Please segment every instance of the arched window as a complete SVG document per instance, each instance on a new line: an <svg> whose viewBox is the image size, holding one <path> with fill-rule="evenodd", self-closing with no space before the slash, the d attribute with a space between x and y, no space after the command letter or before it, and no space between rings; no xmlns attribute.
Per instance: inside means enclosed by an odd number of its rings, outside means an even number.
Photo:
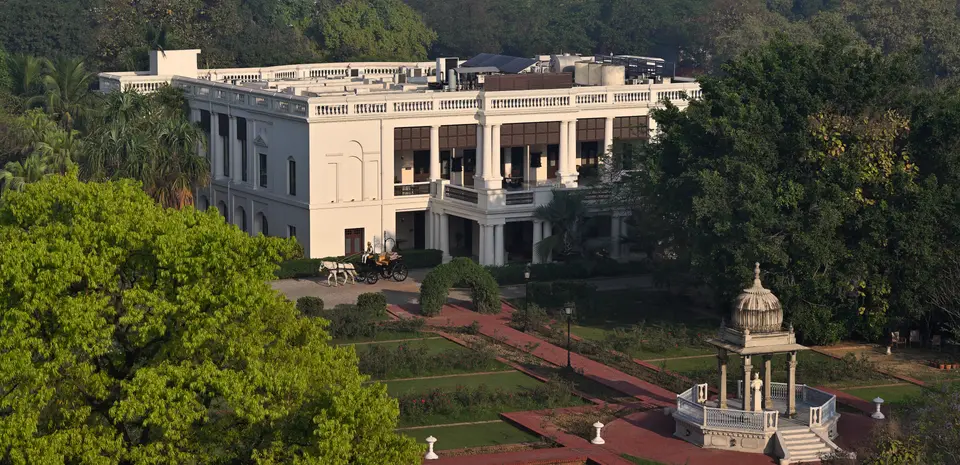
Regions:
<svg viewBox="0 0 960 465"><path fill-rule="evenodd" d="M227 206L225 202L224 201L220 201L219 203L218 201L218 209L221 215L225 218L227 217Z"/></svg>
<svg viewBox="0 0 960 465"><path fill-rule="evenodd" d="M244 232L248 232L247 221L245 211L242 206L237 206L235 213L236 217L235 218L236 225Z"/></svg>
<svg viewBox="0 0 960 465"><path fill-rule="evenodd" d="M266 216L261 212L257 214L257 231L265 236L269 236L268 223Z"/></svg>

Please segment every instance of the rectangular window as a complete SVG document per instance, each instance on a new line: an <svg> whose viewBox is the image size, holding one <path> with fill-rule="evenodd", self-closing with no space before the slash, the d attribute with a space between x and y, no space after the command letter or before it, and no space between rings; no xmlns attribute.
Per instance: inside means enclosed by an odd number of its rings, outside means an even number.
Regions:
<svg viewBox="0 0 960 465"><path fill-rule="evenodd" d="M288 161L288 195L296 195L296 162L292 159Z"/></svg>
<svg viewBox="0 0 960 465"><path fill-rule="evenodd" d="M288 237L292 238L296 238L296 227L291 225L288 225Z"/></svg>
<svg viewBox="0 0 960 465"><path fill-rule="evenodd" d="M268 186L267 182L268 178L267 173L267 155L263 153L259 153L259 186L265 188Z"/></svg>
<svg viewBox="0 0 960 465"><path fill-rule="evenodd" d="M224 136L221 138L223 147L223 171L222 175L225 177L230 177L230 151L229 136Z"/></svg>
<svg viewBox="0 0 960 465"><path fill-rule="evenodd" d="M241 182L248 182L249 174L248 176L249 163L248 159L247 128L247 119L238 117L236 120L237 128L237 138L240 144L240 156Z"/></svg>
<svg viewBox="0 0 960 465"><path fill-rule="evenodd" d="M247 145L244 141L241 145L241 182L248 182L248 152Z"/></svg>
<svg viewBox="0 0 960 465"><path fill-rule="evenodd" d="M364 232L364 228L345 229L345 255L349 256L363 252Z"/></svg>

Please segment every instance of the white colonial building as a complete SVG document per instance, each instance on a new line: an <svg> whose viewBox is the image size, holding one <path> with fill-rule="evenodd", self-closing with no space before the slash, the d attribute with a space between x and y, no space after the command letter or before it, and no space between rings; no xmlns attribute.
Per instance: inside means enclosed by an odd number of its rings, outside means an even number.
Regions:
<svg viewBox="0 0 960 465"><path fill-rule="evenodd" d="M665 99L683 108L687 98L700 96L696 82L675 82L647 71L638 79L638 63L654 66L661 61L631 57L543 57L532 59L482 55L470 60L440 59L434 62L388 63L324 63L241 69L197 69L198 49L152 53L150 71L100 74L101 90L133 89L148 92L167 82L186 91L193 117L209 135L208 153L213 173L211 185L197 193L198 208L217 207L227 219L249 233L296 237L310 258L358 253L368 241L380 247L392 237L401 249L436 248L450 255L474 256L483 264L503 264L511 260L537 261L534 244L550 233L550 227L533 218L536 207L550 202L554 189L575 189L591 180L600 156L615 144L647 139L655 126L648 113ZM595 203L596 214L611 217L598 234L612 237L611 255L620 256L624 213L604 210L603 201Z"/></svg>

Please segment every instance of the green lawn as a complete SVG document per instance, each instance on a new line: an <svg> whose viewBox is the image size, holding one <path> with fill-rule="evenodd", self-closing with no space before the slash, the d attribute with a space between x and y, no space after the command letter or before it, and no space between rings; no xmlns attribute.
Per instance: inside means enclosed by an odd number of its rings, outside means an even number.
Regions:
<svg viewBox="0 0 960 465"><path fill-rule="evenodd" d="M415 341L399 342L377 342L366 344L355 345L357 352L363 351L368 347L374 344L383 348L394 349L402 344L412 347L417 347L422 346L426 348L428 352L432 354L452 350L460 350L462 346L443 338L438 337L427 339L420 339Z"/></svg>
<svg viewBox="0 0 960 465"><path fill-rule="evenodd" d="M385 331L384 331L382 331L377 333L374 337L357 338L348 340L344 339L335 339L331 341L331 344L346 344L367 342L376 341L401 340L408 339L418 339L426 337L440 337L429 334L425 334L418 332Z"/></svg>
<svg viewBox="0 0 960 465"><path fill-rule="evenodd" d="M621 454L621 457L635 464L642 465L666 465L660 462L649 460L637 457L627 454Z"/></svg>
<svg viewBox="0 0 960 465"><path fill-rule="evenodd" d="M475 425L453 426L442 426L405 431L401 433L415 438L420 443L424 443L427 436L433 435L437 440L434 449L438 451L476 447L537 442L541 439L537 436L501 421L497 423L490 423Z"/></svg>
<svg viewBox="0 0 960 465"><path fill-rule="evenodd" d="M388 392L393 396L415 392L427 392L433 389L453 389L458 386L475 387L485 384L492 388L500 387L505 389L518 390L524 387L533 387L539 385L540 381L518 371L507 371L502 373L435 378L400 381L386 381Z"/></svg>
<svg viewBox="0 0 960 465"><path fill-rule="evenodd" d="M874 398L879 396L887 403L898 404L910 397L918 396L922 392L923 388L919 386L911 384L905 384L905 385L870 388L854 389L845 389L844 391L859 398L872 402Z"/></svg>

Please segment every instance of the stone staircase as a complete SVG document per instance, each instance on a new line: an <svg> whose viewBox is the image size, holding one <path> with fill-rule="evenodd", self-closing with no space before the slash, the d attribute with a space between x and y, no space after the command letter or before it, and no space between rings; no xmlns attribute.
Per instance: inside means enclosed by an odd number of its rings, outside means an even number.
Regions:
<svg viewBox="0 0 960 465"><path fill-rule="evenodd" d="M808 427L799 426L785 427L781 426L778 433L782 437L783 441L782 446L788 453L789 458L780 459L780 465L789 465L807 463L819 463L822 456L833 453L838 451L835 445L825 441Z"/></svg>

